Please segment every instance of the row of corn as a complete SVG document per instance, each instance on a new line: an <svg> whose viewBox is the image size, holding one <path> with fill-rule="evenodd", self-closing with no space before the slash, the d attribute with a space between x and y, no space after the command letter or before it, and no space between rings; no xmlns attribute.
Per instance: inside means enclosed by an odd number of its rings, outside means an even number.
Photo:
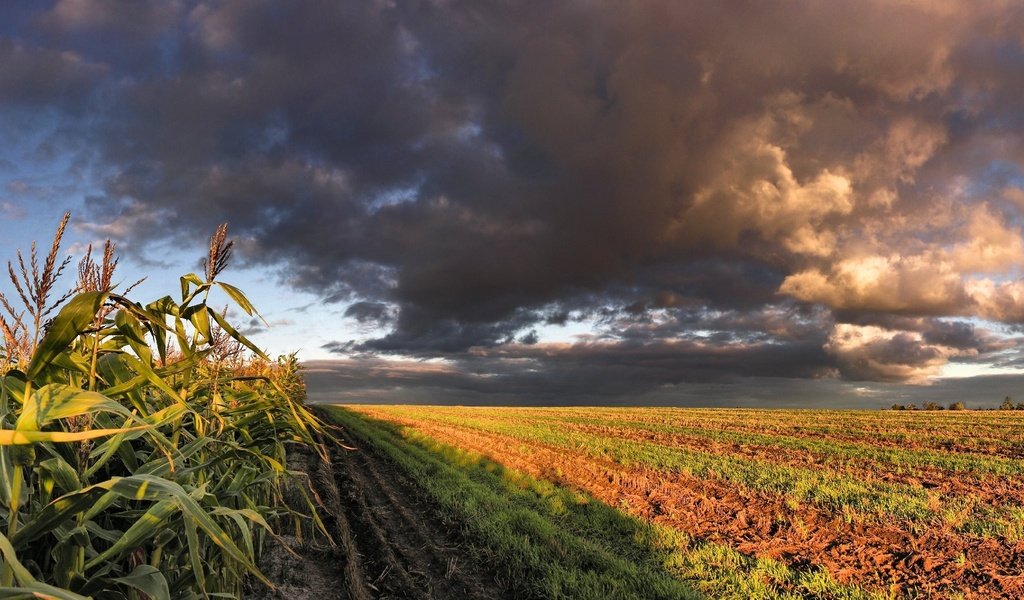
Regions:
<svg viewBox="0 0 1024 600"><path fill-rule="evenodd" d="M209 304L211 291L220 288L242 313L256 315L254 307L240 290L218 280L232 248L223 226L212 238L204 275L188 274L180 279L180 292L143 304L128 298L113 281L116 263L110 243L96 261L89 252L80 265L74 292L53 300L55 284L69 261L58 259L66 215L47 255L39 259L35 249L7 265L15 294L0 296L0 325L5 343L0 350L0 586L0 597L77 599L87 597L137 600L241 596L245 579L269 583L257 567L262 544L280 529L326 535L302 473L289 471L286 451L299 445L322 450L323 425L302 403L304 392L295 357L271 361L228 322L227 309L216 310Z"/></svg>

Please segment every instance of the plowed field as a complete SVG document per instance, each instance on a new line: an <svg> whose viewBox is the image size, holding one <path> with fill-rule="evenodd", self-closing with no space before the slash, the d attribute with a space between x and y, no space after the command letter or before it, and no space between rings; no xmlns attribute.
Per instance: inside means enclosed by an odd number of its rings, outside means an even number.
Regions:
<svg viewBox="0 0 1024 600"><path fill-rule="evenodd" d="M567 408L542 409L385 406L351 406L346 408L368 418L398 425L404 435L440 442L589 496L664 531L678 532L676 554L668 553L663 569L712 597L741 596L745 585L773 597L1024 598L1024 433L1024 418L1019 413L994 411L892 412Z"/></svg>

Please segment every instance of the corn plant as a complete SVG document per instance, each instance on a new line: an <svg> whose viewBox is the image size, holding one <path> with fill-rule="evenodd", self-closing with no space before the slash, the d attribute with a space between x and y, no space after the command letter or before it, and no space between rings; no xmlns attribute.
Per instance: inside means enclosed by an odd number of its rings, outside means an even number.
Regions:
<svg viewBox="0 0 1024 600"><path fill-rule="evenodd" d="M4 344L0 398L0 597L159 599L240 596L246 576L270 584L256 566L262 544L280 526L326 535L312 495L293 483L303 475L288 470L286 452L291 445L314 447L325 461L323 424L303 406L303 390L294 356L274 363L229 323L225 313L208 305L210 291L219 287L245 315L259 315L241 290L219 280L232 248L224 225L213 235L203 277L191 273L180 278L180 293L143 304L133 301L114 284L114 247L108 243L98 263L89 252L79 267L78 283L66 298L49 299L66 262L56 260L66 216L40 269L34 244L29 260L8 268L24 310L2 296ZM213 362L229 343L245 349L249 358L227 364ZM286 484L300 491L300 506L289 506L282 491Z"/></svg>

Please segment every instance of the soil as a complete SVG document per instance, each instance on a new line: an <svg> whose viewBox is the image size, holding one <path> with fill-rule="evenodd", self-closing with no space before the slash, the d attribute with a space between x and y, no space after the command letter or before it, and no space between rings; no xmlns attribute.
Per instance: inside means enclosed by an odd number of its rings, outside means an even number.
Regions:
<svg viewBox="0 0 1024 600"><path fill-rule="evenodd" d="M455 598L473 600L502 600L516 597L507 582L502 580L498 570L481 562L455 524L445 522L442 514L424 498L422 490L395 465L367 446L353 450L335 449L329 465L310 453L291 458L289 467L309 473L313 489L323 503L324 521L334 541L333 546L321 536L315 541L300 542L292 535L268 542L259 567L275 585L274 591L256 582L250 582L245 598L257 600L283 599L294 600L346 599L361 600Z"/></svg>

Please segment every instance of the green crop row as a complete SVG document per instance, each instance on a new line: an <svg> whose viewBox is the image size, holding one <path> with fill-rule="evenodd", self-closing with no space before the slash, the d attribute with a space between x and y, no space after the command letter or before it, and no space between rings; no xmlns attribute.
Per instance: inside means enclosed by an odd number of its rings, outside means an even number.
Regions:
<svg viewBox="0 0 1024 600"><path fill-rule="evenodd" d="M991 443L1012 445L1021 441L1013 435L1024 423L1024 417L1017 413L1002 411L952 411L940 412L918 411L827 411L813 410L791 411L782 410L680 409L654 409L644 414L644 418L670 423L683 421L705 423L716 428L762 430L767 433L784 433L828 435L844 435L869 441L873 440L895 442L947 442L987 444ZM623 415L620 408L601 413L611 417Z"/></svg>
<svg viewBox="0 0 1024 600"><path fill-rule="evenodd" d="M575 416L555 416L546 422L556 427L559 423L572 423L601 425L621 430L625 436L632 431L647 431L680 435L690 438L733 444L756 445L764 447L812 452L824 457L830 457L841 463L848 460L871 461L881 469L927 467L942 469L957 473L971 473L989 475L1007 476L1024 474L1024 465L1021 461L1008 458L918 449L902 449L873 446L869 443L860 443L837 441L820 438L806 438L748 432L741 432L711 428L706 424L699 426L695 424L685 426L672 423L656 423L625 418L610 418Z"/></svg>
<svg viewBox="0 0 1024 600"><path fill-rule="evenodd" d="M834 440L838 437L871 445L913 445L942 450L954 445L974 451L991 452L1021 451L1024 442L1017 433L1024 425L1024 415L1006 411L957 411L936 413L921 411L836 411L804 410L797 412L784 410L647 408L639 413L631 409L614 408L545 408L541 409L517 409L517 413L536 418L583 417L604 419L612 421L631 420L661 425L694 426L739 433L758 433L768 435L789 435Z"/></svg>

